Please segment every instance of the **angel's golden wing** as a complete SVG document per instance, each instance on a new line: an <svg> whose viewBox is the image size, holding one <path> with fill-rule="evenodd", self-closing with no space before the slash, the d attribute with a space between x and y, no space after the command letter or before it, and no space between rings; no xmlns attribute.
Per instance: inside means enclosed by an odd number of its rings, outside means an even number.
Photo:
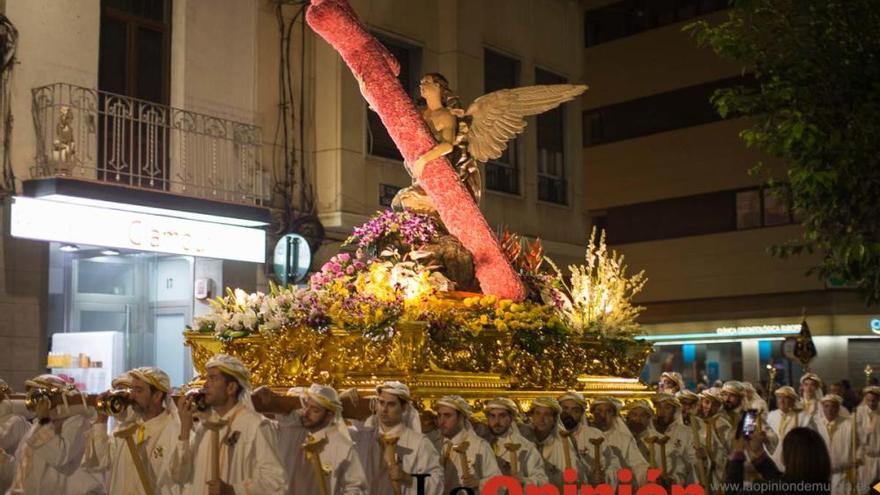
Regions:
<svg viewBox="0 0 880 495"><path fill-rule="evenodd" d="M584 85L560 84L556 85L540 85L495 91L478 98L471 104L466 113L471 119L467 135L468 151L479 163L499 158L505 149L509 140L524 130L526 126L525 117L539 114L552 109L564 102L569 101L582 93L588 88Z"/></svg>

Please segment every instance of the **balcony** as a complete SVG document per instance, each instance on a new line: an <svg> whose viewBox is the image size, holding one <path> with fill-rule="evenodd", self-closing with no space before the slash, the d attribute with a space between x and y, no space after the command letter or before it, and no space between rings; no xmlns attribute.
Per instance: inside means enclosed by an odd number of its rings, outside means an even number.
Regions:
<svg viewBox="0 0 880 495"><path fill-rule="evenodd" d="M98 182L146 191L162 192L192 198L257 207L268 207L271 195L270 176L261 166L261 129L257 126L193 112L151 102L63 83L55 83L32 89L32 106L36 137L36 158L30 174L33 179L61 177Z"/></svg>

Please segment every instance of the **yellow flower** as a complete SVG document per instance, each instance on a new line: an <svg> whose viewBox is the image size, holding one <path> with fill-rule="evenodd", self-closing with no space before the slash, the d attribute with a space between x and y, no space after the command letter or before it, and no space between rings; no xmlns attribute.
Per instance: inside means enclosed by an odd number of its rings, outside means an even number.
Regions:
<svg viewBox="0 0 880 495"><path fill-rule="evenodd" d="M479 319L479 323L482 325L488 325L489 323L488 315L481 315Z"/></svg>

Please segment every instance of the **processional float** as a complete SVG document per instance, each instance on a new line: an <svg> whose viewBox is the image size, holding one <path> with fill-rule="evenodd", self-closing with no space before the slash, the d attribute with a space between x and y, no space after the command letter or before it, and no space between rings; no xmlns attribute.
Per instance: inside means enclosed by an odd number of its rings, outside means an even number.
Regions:
<svg viewBox="0 0 880 495"><path fill-rule="evenodd" d="M233 289L213 302L213 312L198 318L185 335L196 370L204 375L206 361L217 352L237 356L251 369L254 384L283 389L317 382L372 393L383 380L404 380L421 410L430 409L433 401L447 394L461 395L479 409L484 401L503 394L527 409L532 400L575 389L587 396L612 395L625 400L649 396L649 391L637 378L652 347L633 338L639 309L630 300L645 284L642 273L628 277L622 257L606 249L603 236L591 235L584 265L570 267L570 278L544 257L539 240L527 244L514 234L494 235L478 206L481 184L479 164L499 157L511 138L525 129L525 118L551 109L582 94L587 86L563 84L509 89L482 96L464 110L442 74L427 74L421 81L421 94L427 106L420 111L398 82L399 63L365 27L345 0L313 0L305 16L312 29L337 50L353 73L369 106L378 114L401 153L414 184L394 197L393 209L379 214L354 231L348 242L355 252L338 254L320 269L303 289L273 287L269 294L249 294Z"/></svg>

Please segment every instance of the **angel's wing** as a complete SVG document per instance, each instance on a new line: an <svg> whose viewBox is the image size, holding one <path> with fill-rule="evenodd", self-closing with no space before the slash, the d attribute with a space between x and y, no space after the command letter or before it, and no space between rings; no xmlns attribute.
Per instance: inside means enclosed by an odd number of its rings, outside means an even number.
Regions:
<svg viewBox="0 0 880 495"><path fill-rule="evenodd" d="M540 85L495 91L478 98L471 104L466 113L471 119L467 136L468 150L477 161L484 162L499 158L505 149L509 140L524 130L526 126L525 117L539 114L552 109L564 102L569 101L582 93L588 88L584 85L560 84L556 85Z"/></svg>

